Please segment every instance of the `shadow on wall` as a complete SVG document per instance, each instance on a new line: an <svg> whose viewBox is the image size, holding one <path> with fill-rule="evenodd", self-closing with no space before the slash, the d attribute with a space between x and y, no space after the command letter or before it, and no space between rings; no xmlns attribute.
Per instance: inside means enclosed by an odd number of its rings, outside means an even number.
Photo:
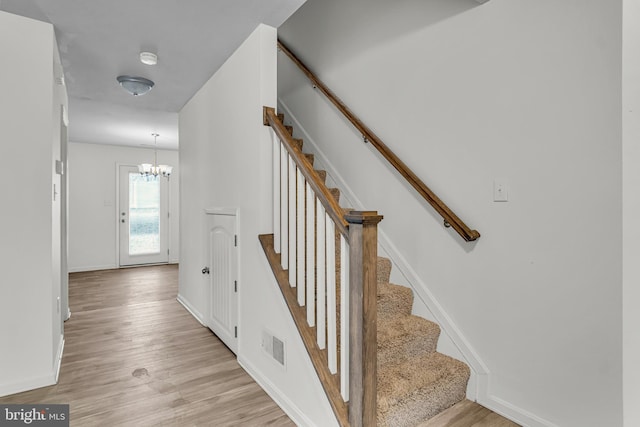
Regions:
<svg viewBox="0 0 640 427"><path fill-rule="evenodd" d="M394 1L382 0L309 0L279 28L279 38L301 58L312 70L319 69L317 65L321 64L323 69L331 69L352 57L362 53L362 46L374 46L430 26L481 5L474 0L398 0ZM322 39L322 34L331 34L331 40L340 40L339 46ZM317 28L296 28L299 23L314 22ZM304 41L287 36L291 34L308 34L308 38ZM301 44L307 46L303 52L298 48ZM314 19L298 19L304 16ZM328 7L329 3L340 4Z"/></svg>

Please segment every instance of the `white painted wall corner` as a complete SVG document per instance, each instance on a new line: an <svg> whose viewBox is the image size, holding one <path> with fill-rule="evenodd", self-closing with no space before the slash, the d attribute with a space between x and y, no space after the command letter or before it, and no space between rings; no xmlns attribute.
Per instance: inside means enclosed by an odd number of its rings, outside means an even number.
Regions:
<svg viewBox="0 0 640 427"><path fill-rule="evenodd" d="M206 327L206 326L204 322L204 318L201 313L197 310L184 298L179 294L176 299L201 325Z"/></svg>

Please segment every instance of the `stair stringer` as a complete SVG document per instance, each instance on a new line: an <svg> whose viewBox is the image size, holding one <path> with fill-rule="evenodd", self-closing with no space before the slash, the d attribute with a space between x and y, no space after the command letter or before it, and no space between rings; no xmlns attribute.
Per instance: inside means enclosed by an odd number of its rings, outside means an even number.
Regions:
<svg viewBox="0 0 640 427"><path fill-rule="evenodd" d="M310 376L308 386L317 390L327 400L321 404L330 408L326 412L329 416L319 424L311 420L294 400L279 388L276 384L246 357L239 355L238 362L245 370L265 391L291 419L297 426L312 427L323 427L328 425L332 427L341 427L337 419L328 397L325 393L323 384L310 356L302 335L297 325L292 312L278 280L278 275L274 271L269 259L269 251L264 252L263 240L265 236L258 236L261 253L262 264L274 292L278 295L277 302L282 313L286 313L285 317L287 326L292 331L290 345L296 344L300 353L308 357L297 357L305 367ZM277 369L286 369L279 366Z"/></svg>
<svg viewBox="0 0 640 427"><path fill-rule="evenodd" d="M438 323L442 331L438 345L438 351L449 356L466 362L472 371L467 388L467 397L471 400L477 401L489 394L489 370L475 350L452 319L448 315L438 301L382 229L378 228L378 244L381 251L380 256L385 256L391 259L393 266L392 271L396 271L405 279L405 283L397 283L410 287L416 296L412 313ZM300 133L308 151L315 155L315 167L327 170L327 186L332 187L340 188L341 196L346 200L343 204L358 209L366 209L362 203L340 175L312 137L284 102L278 99L278 111L283 113L293 124L295 131Z"/></svg>

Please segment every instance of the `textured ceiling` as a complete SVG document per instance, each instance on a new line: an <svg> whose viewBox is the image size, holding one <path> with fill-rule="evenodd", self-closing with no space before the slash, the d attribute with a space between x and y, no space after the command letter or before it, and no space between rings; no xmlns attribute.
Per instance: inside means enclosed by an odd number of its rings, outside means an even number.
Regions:
<svg viewBox="0 0 640 427"><path fill-rule="evenodd" d="M261 22L278 28L305 0L34 0L0 0L0 10L52 23L55 28L69 97L70 141L124 145L153 144L152 132L161 133L158 142L159 147L178 148L177 113L186 103ZM133 97L119 87L115 77L122 74L137 75L153 80L157 85L145 96ZM139 61L138 54L144 50L157 53L159 60L157 66L146 66Z"/></svg>

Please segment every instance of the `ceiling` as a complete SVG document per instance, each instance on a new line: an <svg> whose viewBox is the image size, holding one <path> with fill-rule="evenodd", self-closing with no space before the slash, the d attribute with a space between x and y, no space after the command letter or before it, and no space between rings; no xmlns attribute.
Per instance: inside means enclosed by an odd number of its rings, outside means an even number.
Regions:
<svg viewBox="0 0 640 427"><path fill-rule="evenodd" d="M55 28L69 99L69 139L74 142L140 146L153 145L152 132L159 133L158 148L178 149L178 112L261 22L278 28L305 0L12 0L0 0L0 10L51 23ZM155 86L147 95L134 97L123 90L116 81L116 77L123 74L147 77L155 82ZM149 51L158 54L158 64L154 66L144 65L139 60L140 51Z"/></svg>

